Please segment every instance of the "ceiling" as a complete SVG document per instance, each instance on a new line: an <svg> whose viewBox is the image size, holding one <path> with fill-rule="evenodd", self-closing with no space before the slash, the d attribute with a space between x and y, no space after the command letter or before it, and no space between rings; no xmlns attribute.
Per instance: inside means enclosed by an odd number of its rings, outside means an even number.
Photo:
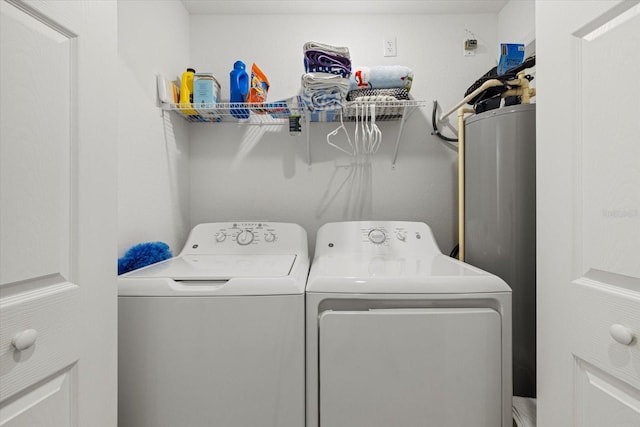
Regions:
<svg viewBox="0 0 640 427"><path fill-rule="evenodd" d="M324 14L465 14L480 14L484 13L497 14L509 0L414 0L410 1L398 0L325 0L321 1L313 0L229 0L225 1L211 0L182 0L190 14Z"/></svg>

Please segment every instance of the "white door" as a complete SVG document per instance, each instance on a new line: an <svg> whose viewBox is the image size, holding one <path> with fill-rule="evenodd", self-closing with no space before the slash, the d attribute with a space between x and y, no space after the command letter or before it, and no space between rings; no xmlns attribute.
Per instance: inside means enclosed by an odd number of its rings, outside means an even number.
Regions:
<svg viewBox="0 0 640 427"><path fill-rule="evenodd" d="M640 113L637 107L640 100L640 87L637 83L640 64L640 6L637 1L537 1L536 5L537 85L537 118L538 314L538 425L545 427L564 426L640 426Z"/></svg>
<svg viewBox="0 0 640 427"><path fill-rule="evenodd" d="M117 54L117 11L115 2L67 1L11 1L0 1L1 61L0 166L0 426L116 426L116 322L117 294L115 281L116 235L116 100L114 95Z"/></svg>

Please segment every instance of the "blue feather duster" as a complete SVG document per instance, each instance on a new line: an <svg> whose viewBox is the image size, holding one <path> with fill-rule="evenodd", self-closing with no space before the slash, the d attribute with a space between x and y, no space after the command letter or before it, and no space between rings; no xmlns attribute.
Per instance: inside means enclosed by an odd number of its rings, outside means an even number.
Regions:
<svg viewBox="0 0 640 427"><path fill-rule="evenodd" d="M172 256L171 250L167 244L163 242L147 242L138 244L130 248L123 257L118 259L118 273L119 275L171 258Z"/></svg>

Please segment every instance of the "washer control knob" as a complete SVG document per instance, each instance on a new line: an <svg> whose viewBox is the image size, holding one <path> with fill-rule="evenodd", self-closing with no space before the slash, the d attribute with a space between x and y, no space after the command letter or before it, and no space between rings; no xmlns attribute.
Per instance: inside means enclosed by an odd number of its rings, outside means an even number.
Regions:
<svg viewBox="0 0 640 427"><path fill-rule="evenodd" d="M272 232L267 232L264 238L265 242L271 243L275 241L276 239L276 234L275 234Z"/></svg>
<svg viewBox="0 0 640 427"><path fill-rule="evenodd" d="M220 243L225 241L226 239L226 234L223 232L217 232L215 235L215 241Z"/></svg>
<svg viewBox="0 0 640 427"><path fill-rule="evenodd" d="M406 241L406 233L402 232L398 232L396 235L398 240L403 242Z"/></svg>
<svg viewBox="0 0 640 427"><path fill-rule="evenodd" d="M384 243L386 239L386 235L383 230L379 229L373 229L368 232L368 237L371 242L375 244L380 244Z"/></svg>
<svg viewBox="0 0 640 427"><path fill-rule="evenodd" d="M239 232L236 238L236 240L238 244L243 246L248 245L253 242L254 238L254 235L252 231L246 229Z"/></svg>

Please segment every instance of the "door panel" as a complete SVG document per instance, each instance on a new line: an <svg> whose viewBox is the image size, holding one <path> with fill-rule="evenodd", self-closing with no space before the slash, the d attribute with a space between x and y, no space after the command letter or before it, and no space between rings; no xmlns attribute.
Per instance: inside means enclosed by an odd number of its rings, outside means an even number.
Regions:
<svg viewBox="0 0 640 427"><path fill-rule="evenodd" d="M640 415L640 393L637 387L633 387L580 359L576 359L575 371L576 385L576 425L587 427L618 426L626 426L630 427L637 426Z"/></svg>
<svg viewBox="0 0 640 427"><path fill-rule="evenodd" d="M582 226L577 236L575 252L581 260L581 277L573 281L569 288L576 307L576 327L572 348L576 363L574 374L574 411L578 425L593 426L608 424L614 426L640 424L640 372L640 350L636 342L626 345L616 342L611 335L611 327L618 325L636 335L640 334L640 286L640 221L640 146L637 142L640 129L635 108L640 90L614 90L605 82L611 78L622 81L636 78L640 57L637 47L640 42L640 5L626 10L615 10L590 21L573 35L577 65L578 104L576 138L576 154L580 157L579 178L576 184L576 194L583 208L576 212L576 223ZM608 104L614 108L602 108Z"/></svg>
<svg viewBox="0 0 640 427"><path fill-rule="evenodd" d="M73 174L71 166L73 117L71 113L72 99L73 42L70 33L63 30L45 17L2 1L1 6L2 72L1 159L1 183L0 294L0 410L1 426L33 425L34 420L57 420L69 426L77 410L64 376L55 381L44 379L75 364L79 358L76 323L80 316L79 287L71 283L71 193ZM14 346L13 339L27 333L36 334L33 345L21 350Z"/></svg>
<svg viewBox="0 0 640 427"><path fill-rule="evenodd" d="M24 292L12 297L0 299L0 322L3 332L0 338L0 347L7 350L0 355L0 373L2 380L0 384L0 395L4 399L23 391L31 385L75 363L78 359L79 343L76 338L78 329L77 324L79 292L77 285L67 283L41 287L34 291ZM32 346L18 352L12 342L16 336L32 329L37 335Z"/></svg>
<svg viewBox="0 0 640 427"><path fill-rule="evenodd" d="M74 377L76 373L76 365L73 366L54 376L46 379L30 388L28 392L15 397L6 402L0 415L0 425L4 427L37 426L47 425L52 426L70 426L75 424L73 411L60 411L61 407L73 408L77 405L75 391Z"/></svg>
<svg viewBox="0 0 640 427"><path fill-rule="evenodd" d="M640 166L639 123L636 109L640 87L623 82L635 80L640 64L640 3L635 1L536 2L538 104L537 144L538 316L538 425L553 426L640 426L638 399L640 395L640 261Z"/></svg>
<svg viewBox="0 0 640 427"><path fill-rule="evenodd" d="M0 426L65 425L111 426L116 424L116 337L115 234L116 217L115 96L116 30L116 3L112 2L0 0L1 57L0 166ZM97 95L96 87L105 92Z"/></svg>
<svg viewBox="0 0 640 427"><path fill-rule="evenodd" d="M638 250L640 239L640 155L640 130L637 107L639 91L637 87L619 86L615 83L636 80L640 59L640 5L622 12L596 19L575 34L579 61L577 72L580 115L578 121L577 135L582 164L577 192L582 199L582 230L581 234L582 272L594 269L640 278L640 254Z"/></svg>
<svg viewBox="0 0 640 427"><path fill-rule="evenodd" d="M1 185L0 199L2 208L0 248L2 255L0 259L1 287L46 276L59 275L61 280L69 280L71 179L70 160L72 143L71 138L71 74L72 42L68 35L6 2L1 2L1 15L2 57L7 59L0 62L2 77L1 84L2 100L0 161Z"/></svg>
<svg viewBox="0 0 640 427"><path fill-rule="evenodd" d="M622 276L591 270L586 276L574 282L571 286L574 297L576 326L573 349L574 357L584 360L640 390L640 346L635 338L629 345L615 341L615 328L623 328L640 337L640 289L635 287L633 281L627 276ZM582 384L582 379L576 378L577 383Z"/></svg>
<svg viewBox="0 0 640 427"><path fill-rule="evenodd" d="M479 426L493 427L502 425L501 323L499 314L491 309L386 309L363 311L326 311L320 317L320 382L320 425L324 427L363 427L412 426L423 425L425 421L434 426Z"/></svg>

